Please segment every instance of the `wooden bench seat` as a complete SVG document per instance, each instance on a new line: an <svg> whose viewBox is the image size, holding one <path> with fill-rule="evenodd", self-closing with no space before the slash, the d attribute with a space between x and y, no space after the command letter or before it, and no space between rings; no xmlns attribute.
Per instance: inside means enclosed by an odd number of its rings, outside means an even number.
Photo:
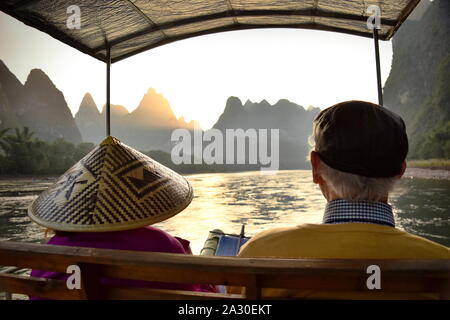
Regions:
<svg viewBox="0 0 450 320"><path fill-rule="evenodd" d="M280 288L304 290L335 292L338 299L340 292L348 292L359 293L366 298L384 298L396 294L399 298L415 296L422 298L424 293L437 298L450 299L450 260L405 260L291 259L246 258L199 256L73 247L2 241L0 245L0 266L6 266L62 272L66 272L68 265L78 265L81 270L81 289L68 290L65 281L46 279L6 273L0 273L0 292L16 293L53 299L265 299L263 288ZM226 294L140 288L100 287L98 281L102 277L176 283L189 283L240 286L246 288L243 294ZM368 265L378 265L381 270L381 290L369 290L366 285L367 278L371 275L366 272Z"/></svg>

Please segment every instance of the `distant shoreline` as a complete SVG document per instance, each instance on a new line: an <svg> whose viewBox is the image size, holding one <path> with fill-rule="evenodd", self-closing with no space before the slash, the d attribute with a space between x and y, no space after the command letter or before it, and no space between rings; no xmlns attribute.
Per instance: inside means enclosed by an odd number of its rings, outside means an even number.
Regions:
<svg viewBox="0 0 450 320"><path fill-rule="evenodd" d="M450 180L450 168L446 167L444 168L440 168L408 167L403 177L410 178L430 179L439 180ZM37 176L29 175L31 176L17 175L18 176L11 175L6 176L0 176L0 181L25 181L36 180L52 182L58 178L58 176L43 176L35 175ZM181 174L186 175L199 174L203 174L220 173L218 172L194 172L190 173L186 172ZM279 171L285 171L284 169ZM240 172L239 170L235 172Z"/></svg>
<svg viewBox="0 0 450 320"><path fill-rule="evenodd" d="M443 168L438 169L432 168L421 168L414 167L410 168L407 168L404 177L411 178L431 179L438 180L450 180L450 170L447 168L443 169Z"/></svg>

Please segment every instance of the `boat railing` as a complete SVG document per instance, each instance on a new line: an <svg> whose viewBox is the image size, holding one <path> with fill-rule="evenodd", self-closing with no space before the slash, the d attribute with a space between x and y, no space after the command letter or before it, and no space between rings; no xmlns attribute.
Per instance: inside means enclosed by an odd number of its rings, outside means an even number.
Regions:
<svg viewBox="0 0 450 320"><path fill-rule="evenodd" d="M31 270L29 269L21 268L17 267L0 267L0 274L25 274ZM13 300L13 297L11 292L0 292L0 299L7 300Z"/></svg>
<svg viewBox="0 0 450 320"><path fill-rule="evenodd" d="M51 299L223 299L249 299L254 300L271 298L269 294L270 288L278 288L286 294L275 297L285 299L299 298L298 293L319 293L331 293L334 298L348 297L348 292L359 299L450 299L450 260L446 259L413 260L391 259L306 259L248 258L203 256L74 247L6 241L0 241L0 265L18 268L45 270L66 273L69 266L78 266L80 273L80 289L69 289L65 280L37 278L10 272L0 274L0 292L5 292ZM104 278L139 280L169 283L211 284L246 288L239 294L199 292L160 289L125 287L107 287L99 283ZM381 288L374 288L369 285L372 275L368 270L374 265L381 270Z"/></svg>

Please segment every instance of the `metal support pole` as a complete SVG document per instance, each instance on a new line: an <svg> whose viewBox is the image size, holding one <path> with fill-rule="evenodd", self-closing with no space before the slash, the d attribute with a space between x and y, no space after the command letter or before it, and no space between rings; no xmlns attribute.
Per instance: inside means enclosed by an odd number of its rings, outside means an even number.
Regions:
<svg viewBox="0 0 450 320"><path fill-rule="evenodd" d="M379 50L379 41L378 30L375 26L373 29L374 40L375 50L376 67L377 77L378 97L378 104L382 106L383 104L383 97L381 79L380 59Z"/></svg>
<svg viewBox="0 0 450 320"><path fill-rule="evenodd" d="M106 50L106 60L107 58L106 65L107 68L106 73L106 135L109 136L111 135L110 120L110 74L111 58L110 47L108 46Z"/></svg>

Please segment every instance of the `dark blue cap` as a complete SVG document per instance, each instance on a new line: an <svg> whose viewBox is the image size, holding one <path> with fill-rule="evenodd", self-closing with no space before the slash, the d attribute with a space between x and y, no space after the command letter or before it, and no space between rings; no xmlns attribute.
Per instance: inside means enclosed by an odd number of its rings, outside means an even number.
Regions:
<svg viewBox="0 0 450 320"><path fill-rule="evenodd" d="M314 122L318 133L316 139L316 151L323 162L334 169L367 177L392 177L400 174L403 162L408 154L408 141L404 122L400 116L379 105L362 101L348 101L337 104L322 111L316 116Z"/></svg>

